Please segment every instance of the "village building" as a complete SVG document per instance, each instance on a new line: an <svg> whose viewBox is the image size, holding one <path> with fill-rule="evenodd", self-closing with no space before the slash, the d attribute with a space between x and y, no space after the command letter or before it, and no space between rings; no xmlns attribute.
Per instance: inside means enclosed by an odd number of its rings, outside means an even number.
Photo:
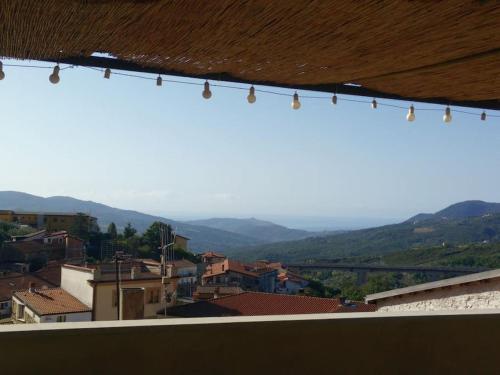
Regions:
<svg viewBox="0 0 500 375"><path fill-rule="evenodd" d="M257 267L253 265L244 264L240 262L228 259L226 259L222 262L214 263L208 265L202 277L202 285L215 285L238 286L246 290L273 293L275 290L277 270L269 267Z"/></svg>
<svg viewBox="0 0 500 375"><path fill-rule="evenodd" d="M201 257L202 263L206 264L210 264L223 262L227 258L225 255L212 251L208 251L206 252L201 254Z"/></svg>
<svg viewBox="0 0 500 375"><path fill-rule="evenodd" d="M150 318L157 318L157 312L175 304L177 283L176 278L162 277L158 268L149 268L141 262L134 261L120 264L121 271L117 275L114 264L78 266L65 264L61 270L61 287L91 308L92 312L92 320L117 320L119 311L128 311L135 319ZM120 297L117 292L117 277L120 288Z"/></svg>
<svg viewBox="0 0 500 375"><path fill-rule="evenodd" d="M180 260L167 261L165 264L166 267L165 274L169 274L170 278L176 278L177 296L188 297L192 297L194 291L198 280L198 274L197 264L194 263L186 259L178 259ZM160 272L161 264L160 262L152 259L143 259L139 260L151 272Z"/></svg>
<svg viewBox="0 0 500 375"><path fill-rule="evenodd" d="M279 315L304 314L338 313L353 312L371 312L375 310L375 306L370 305L359 302L349 302L344 300L303 296L254 292L244 292L236 295L232 295L211 300L197 302L190 304L175 306L166 310L169 316L182 317L207 317L240 316Z"/></svg>
<svg viewBox="0 0 500 375"><path fill-rule="evenodd" d="M22 225L27 225L37 229L45 229L50 232L61 231L70 231L76 224L80 223L90 230L97 228L97 219L89 215L83 213L43 212L29 212L9 210L0 210L0 221Z"/></svg>
<svg viewBox="0 0 500 375"><path fill-rule="evenodd" d="M500 269L478 273L431 282L403 288L391 290L366 296L365 301L376 306L378 311L385 312L428 311L453 310L488 309L500 309Z"/></svg>
<svg viewBox="0 0 500 375"><path fill-rule="evenodd" d="M189 251L189 242L190 238L180 235L176 233L174 241L175 245L180 248L186 251Z"/></svg>
<svg viewBox="0 0 500 375"><path fill-rule="evenodd" d="M2 250L2 261L25 261L36 256L42 256L48 259L64 259L71 262L79 262L84 258L85 245L83 240L75 236L71 235L66 231L50 232L44 229L37 232L19 236L13 236L10 241L6 241Z"/></svg>
<svg viewBox="0 0 500 375"><path fill-rule="evenodd" d="M14 292L12 299L12 317L14 323L43 323L66 322L75 322L90 321L92 316L91 312L91 308L84 304L76 298L61 288L54 288L40 289L31 287L27 290Z"/></svg>

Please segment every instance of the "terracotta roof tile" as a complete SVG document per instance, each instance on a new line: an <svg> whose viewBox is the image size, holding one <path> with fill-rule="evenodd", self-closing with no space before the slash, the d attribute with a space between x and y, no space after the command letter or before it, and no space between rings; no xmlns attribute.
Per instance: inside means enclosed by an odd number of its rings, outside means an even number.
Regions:
<svg viewBox="0 0 500 375"><path fill-rule="evenodd" d="M314 297L265 293L251 292L245 292L240 294L220 298L208 301L201 301L190 304L172 307L168 310L168 314L173 316L190 317L233 316L281 315L298 314L311 314L326 313L349 312L374 311L374 307L357 302L353 302L346 306L342 305L339 299L322 298Z"/></svg>
<svg viewBox="0 0 500 375"><path fill-rule="evenodd" d="M36 288L49 287L54 287L55 285L43 279L32 274L17 274L4 277L0 277L0 301L4 301L12 299L12 295L15 291L27 289L32 283Z"/></svg>
<svg viewBox="0 0 500 375"><path fill-rule="evenodd" d="M35 289L31 292L28 290L15 292L14 296L20 300L33 310L40 316L45 315L59 314L83 312L87 312L91 311L91 308L82 303L76 298L61 288L53 288L49 289Z"/></svg>

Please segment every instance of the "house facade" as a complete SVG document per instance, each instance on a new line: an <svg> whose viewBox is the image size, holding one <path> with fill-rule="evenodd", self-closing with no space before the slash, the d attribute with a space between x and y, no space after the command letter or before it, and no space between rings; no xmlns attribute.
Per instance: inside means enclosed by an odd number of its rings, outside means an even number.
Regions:
<svg viewBox="0 0 500 375"><path fill-rule="evenodd" d="M61 269L61 287L76 297L92 309L92 320L118 320L119 302L123 303L123 299L118 297L117 288L117 275L114 269L114 265L84 266L63 265ZM158 312L176 303L177 280L173 278L169 279L145 267L140 263L135 262L128 265L123 265L123 270L119 274L120 293L125 289L143 289L142 305L140 309L142 313L142 318L156 318Z"/></svg>
<svg viewBox="0 0 500 375"><path fill-rule="evenodd" d="M0 210L0 221L30 226L37 229L46 229L51 232L64 230L67 231L71 230L78 221L82 222L82 224L87 226L90 230L97 227L97 219L89 215L81 213L65 213L43 212L30 212L7 210Z"/></svg>

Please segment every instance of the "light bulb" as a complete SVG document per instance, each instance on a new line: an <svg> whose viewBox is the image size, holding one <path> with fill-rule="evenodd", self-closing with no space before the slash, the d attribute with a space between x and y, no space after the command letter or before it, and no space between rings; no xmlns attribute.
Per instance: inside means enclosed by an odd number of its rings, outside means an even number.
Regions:
<svg viewBox="0 0 500 375"><path fill-rule="evenodd" d="M104 73L104 77L105 79L109 79L111 74L111 72L110 68L106 68Z"/></svg>
<svg viewBox="0 0 500 375"><path fill-rule="evenodd" d="M443 117L443 121L446 123L450 123L452 119L451 111L449 107L449 106L445 109L445 113Z"/></svg>
<svg viewBox="0 0 500 375"><path fill-rule="evenodd" d="M486 119L486 115L485 111L483 111L480 118L481 118L482 121L485 121Z"/></svg>
<svg viewBox="0 0 500 375"><path fill-rule="evenodd" d="M49 76L49 80L52 84L56 84L59 83L60 79L59 74L60 69L59 65L56 65L53 70L53 73Z"/></svg>
<svg viewBox="0 0 500 375"><path fill-rule="evenodd" d="M208 81L205 81L204 85L204 89L202 93L203 98L208 99L210 99L212 95L212 94L210 90L210 86Z"/></svg>
<svg viewBox="0 0 500 375"><path fill-rule="evenodd" d="M3 71L3 64L0 60L0 80L3 80L5 77L5 73Z"/></svg>
<svg viewBox="0 0 500 375"><path fill-rule="evenodd" d="M371 104L372 109L376 109L377 107L377 102L374 98Z"/></svg>
<svg viewBox="0 0 500 375"><path fill-rule="evenodd" d="M162 86L162 78L159 74L156 81L156 85L158 86Z"/></svg>
<svg viewBox="0 0 500 375"><path fill-rule="evenodd" d="M332 97L332 104L335 105L337 104L337 97L335 93Z"/></svg>
<svg viewBox="0 0 500 375"><path fill-rule="evenodd" d="M255 89L252 85L249 90L249 95L248 93L247 99L248 103L252 104L255 103L256 99L255 93Z"/></svg>
<svg viewBox="0 0 500 375"><path fill-rule="evenodd" d="M414 121L416 117L414 112L414 108L412 104L409 109L408 113L406 117L407 121L412 122Z"/></svg>
<svg viewBox="0 0 500 375"><path fill-rule="evenodd" d="M295 92L293 96L293 100L292 101L291 106L294 110L298 110L301 106L301 104L299 100L299 97L297 92Z"/></svg>

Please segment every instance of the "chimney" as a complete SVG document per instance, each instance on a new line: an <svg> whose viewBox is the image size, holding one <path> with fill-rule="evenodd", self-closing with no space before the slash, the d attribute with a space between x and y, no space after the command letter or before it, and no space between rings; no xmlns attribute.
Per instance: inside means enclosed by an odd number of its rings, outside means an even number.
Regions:
<svg viewBox="0 0 500 375"><path fill-rule="evenodd" d="M35 285L32 281L31 283L30 281L28 291L30 293L34 293L34 289Z"/></svg>

